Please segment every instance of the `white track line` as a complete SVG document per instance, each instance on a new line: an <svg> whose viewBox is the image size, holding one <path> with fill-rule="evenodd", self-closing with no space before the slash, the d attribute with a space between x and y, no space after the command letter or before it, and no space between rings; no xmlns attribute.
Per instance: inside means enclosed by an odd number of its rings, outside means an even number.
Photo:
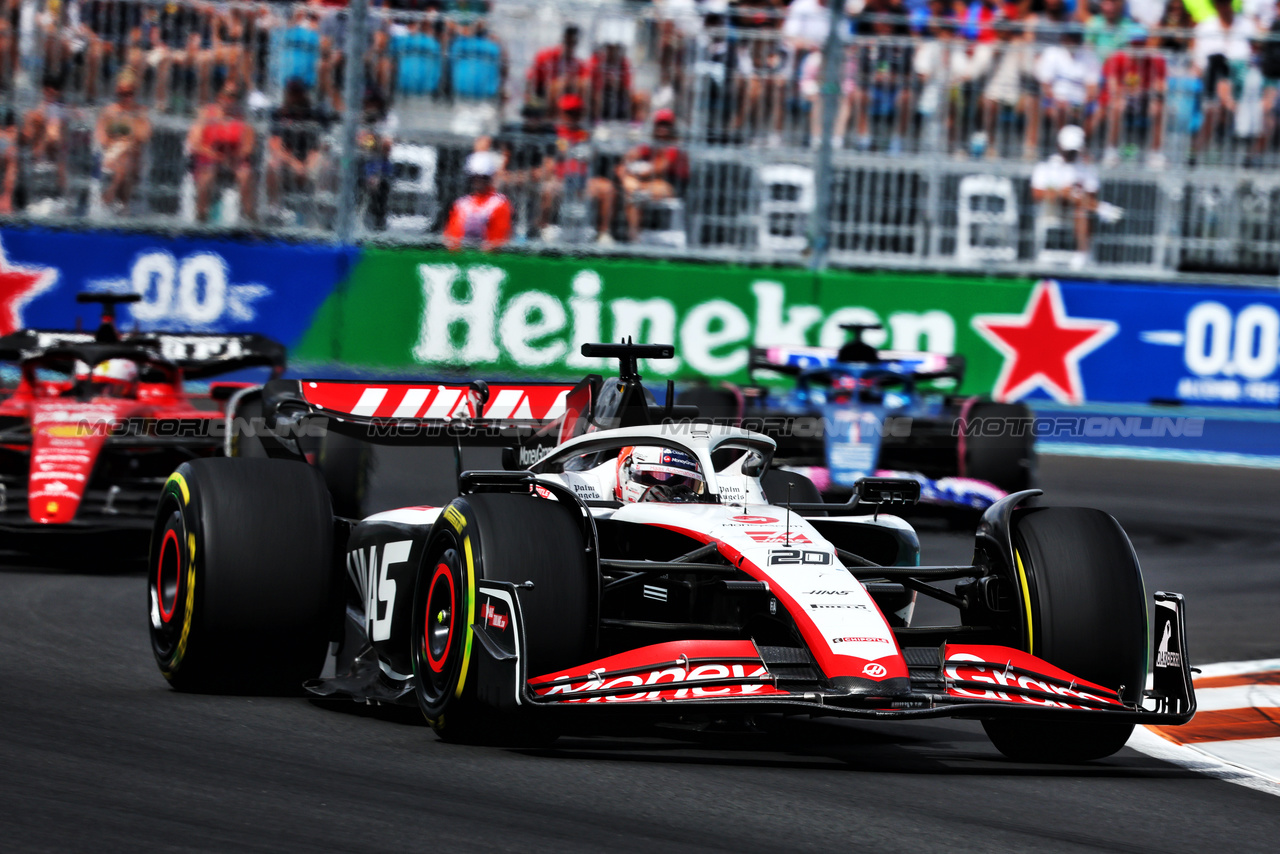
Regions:
<svg viewBox="0 0 1280 854"><path fill-rule="evenodd" d="M1209 742L1180 745L1169 741L1146 727L1137 727L1127 745L1145 754L1206 776L1248 787L1269 794L1280 796L1280 737ZM1232 688L1204 689L1197 691L1198 708L1205 711L1215 708L1246 708L1251 706L1268 705L1274 699L1273 686L1241 686ZM1254 661L1217 663L1201 667L1198 679L1280 670L1280 658Z"/></svg>
<svg viewBox="0 0 1280 854"><path fill-rule="evenodd" d="M1192 676L1196 679L1202 679L1214 677L1280 670L1280 658L1238 662L1228 662L1197 666L1201 672Z"/></svg>
<svg viewBox="0 0 1280 854"><path fill-rule="evenodd" d="M1190 745L1177 745L1141 726L1136 728L1126 746L1132 748L1152 757L1203 775L1251 788L1271 795L1280 796L1280 781L1266 776L1252 769L1224 761L1201 751Z"/></svg>

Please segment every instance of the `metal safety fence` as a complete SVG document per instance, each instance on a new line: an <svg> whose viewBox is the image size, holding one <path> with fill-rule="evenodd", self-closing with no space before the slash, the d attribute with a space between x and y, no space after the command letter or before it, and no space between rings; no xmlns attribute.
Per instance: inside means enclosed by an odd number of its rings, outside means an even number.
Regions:
<svg viewBox="0 0 1280 854"><path fill-rule="evenodd" d="M451 206L469 190L463 163L476 151L496 152L495 186L512 201L512 246L801 264L1032 271L1087 268L1094 273L1167 278L1196 272L1257 278L1280 272L1280 104L1262 36L1213 51L1178 19L1159 29L1106 21L1083 30L1062 21L905 18L881 12L901 8L871 1L855 16L814 3L708 5L530 0L349 5L131 0L0 0L0 214L14 221L247 231L350 241L440 242Z"/></svg>

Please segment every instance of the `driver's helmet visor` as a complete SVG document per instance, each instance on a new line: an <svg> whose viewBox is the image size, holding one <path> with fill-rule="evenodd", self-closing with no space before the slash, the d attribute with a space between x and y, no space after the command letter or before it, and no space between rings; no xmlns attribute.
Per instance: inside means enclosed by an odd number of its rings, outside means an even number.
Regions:
<svg viewBox="0 0 1280 854"><path fill-rule="evenodd" d="M632 454L631 477L634 482L650 486L661 485L671 487L683 485L698 493L703 491L704 478L694 457L680 450L654 447L637 447Z"/></svg>

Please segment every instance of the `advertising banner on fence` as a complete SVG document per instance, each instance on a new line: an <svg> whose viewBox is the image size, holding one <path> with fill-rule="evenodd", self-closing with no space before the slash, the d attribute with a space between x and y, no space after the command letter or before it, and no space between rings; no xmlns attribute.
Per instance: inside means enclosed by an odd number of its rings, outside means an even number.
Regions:
<svg viewBox="0 0 1280 854"><path fill-rule="evenodd" d="M676 344L677 359L645 366L652 380L704 378L744 382L750 346L841 344L846 323L882 323L865 337L874 346L964 354L968 367L962 391L1006 400L1051 401L1062 404L1169 401L1268 408L1280 407L1280 292L1245 288L965 277L923 273L863 273L701 265L651 261L466 254L429 250L336 247L32 229L0 229L0 334L22 327L71 328L78 318L92 327L91 309L74 304L75 294L84 290L137 292L143 299L120 312L125 328L263 333L288 345L296 370L422 376L541 377L570 378L612 367L578 352L584 341L633 340Z"/></svg>
<svg viewBox="0 0 1280 854"><path fill-rule="evenodd" d="M259 332L290 346L296 344L311 325L318 308L346 276L357 250L267 242L241 242L194 238L5 228L0 231L0 335L21 328L72 328L78 317L90 330L98 323L92 307L75 304L75 294L84 291L137 292L143 299L120 310L120 325L127 329L214 332Z"/></svg>
<svg viewBox="0 0 1280 854"><path fill-rule="evenodd" d="M1280 291L1232 287L1213 287L1062 281L1058 286L1075 332L1050 332L1078 340L1081 395L1091 401L1172 401L1268 408L1280 406Z"/></svg>
<svg viewBox="0 0 1280 854"><path fill-rule="evenodd" d="M1059 403L1176 401L1270 407L1280 404L1280 293L1233 287L1197 287L1060 280L994 279L929 274L828 272L581 258L550 259L520 256L482 256L429 251L365 249L345 288L327 301L298 351L299 358L393 372L426 374L460 371L489 376L528 375L571 377L606 365L579 355L581 342L600 340L676 343L678 359L647 366L653 379L702 377L743 382L750 346L801 344L835 346L845 340L844 323L881 323L885 328L865 336L874 346L964 354L968 365L963 391L1008 400L1047 400Z"/></svg>
<svg viewBox="0 0 1280 854"><path fill-rule="evenodd" d="M808 271L591 259L554 259L366 249L344 291L330 299L297 354L304 360L366 365L374 369L426 373L464 369L479 375L539 375L567 377L609 367L603 360L583 358L578 351L583 342L623 340L676 344L677 359L647 366L647 375L656 380L702 377L745 382L749 347L789 344L839 345L848 337L841 324L879 322L886 329L866 335L869 343L897 348L972 353L966 387L977 392L989 390L1002 360L968 323L976 308L1014 313L1023 307L1031 283L1012 279L981 284L942 275L813 273Z"/></svg>

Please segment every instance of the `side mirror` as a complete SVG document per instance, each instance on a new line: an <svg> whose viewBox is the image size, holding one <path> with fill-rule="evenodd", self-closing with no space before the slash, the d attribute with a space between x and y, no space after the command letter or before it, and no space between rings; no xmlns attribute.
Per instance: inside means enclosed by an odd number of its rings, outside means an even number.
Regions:
<svg viewBox="0 0 1280 854"><path fill-rule="evenodd" d="M490 390L488 384L482 380L474 380L469 384L468 391L468 397L473 417L478 418L483 417L484 409L490 397Z"/></svg>
<svg viewBox="0 0 1280 854"><path fill-rule="evenodd" d="M749 477L760 477L764 472L764 466L765 460L764 456L754 451L749 451L747 459L744 460L741 466L742 475Z"/></svg>
<svg viewBox="0 0 1280 854"><path fill-rule="evenodd" d="M856 485L857 489L856 494L858 503L885 506L910 506L918 503L921 493L920 482L909 478L889 478L867 477L859 480Z"/></svg>
<svg viewBox="0 0 1280 854"><path fill-rule="evenodd" d="M856 505L875 505L877 514L881 508L906 507L918 503L921 493L921 488L918 481L908 478L888 478L866 477L858 480L855 484L854 492L844 505L819 503L792 504L791 509L796 512L817 512L826 511L833 515L842 510L854 513Z"/></svg>

